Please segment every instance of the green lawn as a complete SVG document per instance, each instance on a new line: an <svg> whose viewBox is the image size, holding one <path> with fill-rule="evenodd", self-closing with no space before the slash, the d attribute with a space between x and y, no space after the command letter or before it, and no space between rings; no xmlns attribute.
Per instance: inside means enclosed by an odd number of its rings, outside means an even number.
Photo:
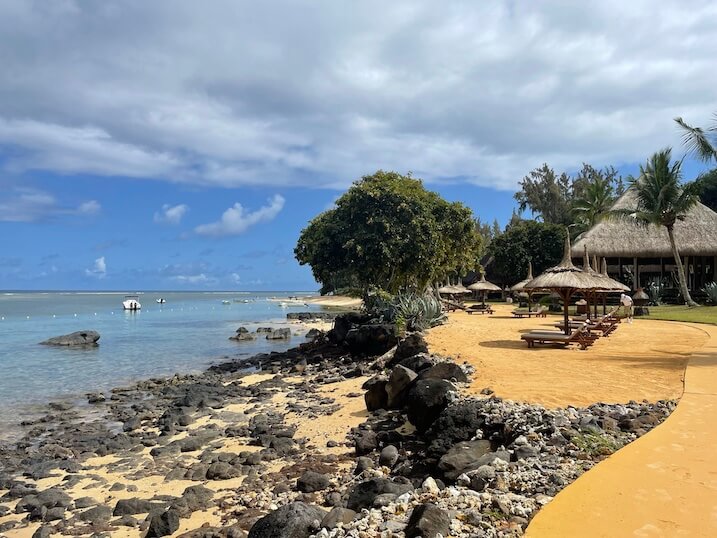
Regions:
<svg viewBox="0 0 717 538"><path fill-rule="evenodd" d="M653 319L690 322L713 324L717 325L717 306L703 306L692 308L682 306L664 305L666 306L649 307L650 312L650 316L642 316L638 319Z"/></svg>

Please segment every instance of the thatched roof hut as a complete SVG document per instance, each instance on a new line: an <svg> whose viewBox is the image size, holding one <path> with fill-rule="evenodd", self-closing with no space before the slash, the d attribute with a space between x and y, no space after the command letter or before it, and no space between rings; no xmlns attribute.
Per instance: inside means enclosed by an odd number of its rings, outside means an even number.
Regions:
<svg viewBox="0 0 717 538"><path fill-rule="evenodd" d="M655 225L643 226L625 219L615 220L606 219L600 222L579 236L573 247L578 253L587 247L591 253L601 257L624 257L628 258L663 257L671 257L672 253L667 232L665 227ZM688 212L683 221L678 221L674 227L675 238L682 256L717 256L717 213L699 203ZM638 203L636 191L630 187L614 204L612 209L635 209Z"/></svg>

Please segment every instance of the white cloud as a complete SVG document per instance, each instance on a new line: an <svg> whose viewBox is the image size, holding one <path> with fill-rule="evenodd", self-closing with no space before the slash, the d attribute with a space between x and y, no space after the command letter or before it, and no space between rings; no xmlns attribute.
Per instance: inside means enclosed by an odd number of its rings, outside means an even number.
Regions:
<svg viewBox="0 0 717 538"><path fill-rule="evenodd" d="M194 231L198 234L212 236L237 235L242 234L257 223L271 221L280 213L284 206L285 200L281 195L277 194L267 201L268 205L264 206L253 212L248 211L238 202L224 212L220 220L216 222L197 226Z"/></svg>
<svg viewBox="0 0 717 538"><path fill-rule="evenodd" d="M105 277L107 273L107 269L105 257L104 256L96 259L95 258L94 265L91 269L85 269L85 274L88 276L95 277L101 279Z"/></svg>
<svg viewBox="0 0 717 538"><path fill-rule="evenodd" d="M203 273L193 275L177 275L170 278L178 283L187 284L210 284L216 282L216 278L210 277Z"/></svg>
<svg viewBox="0 0 717 538"><path fill-rule="evenodd" d="M91 200L81 204L77 209L77 213L83 215L93 215L97 214L101 211L101 207L100 203L95 200Z"/></svg>
<svg viewBox="0 0 717 538"><path fill-rule="evenodd" d="M230 186L252 185L338 187L378 168L412 171L430 181L463 181L509 189L532 168L546 161L558 168L578 168L583 160L599 165L643 161L654 149L681 142L671 117L679 115L699 125L708 121L715 107L717 31L717 4L708 0L663 0L657 9L647 0L570 3L554 0L537 3L455 1L449 4L400 0L388 3L370 0L353 5L349 16L341 3L323 3L321 9L308 9L302 2L248 3L219 0L208 4L185 1L128 2L116 9L94 2L32 2L9 0L0 3L0 30L6 50L0 75L0 145L5 146L3 166L19 175L31 169Z"/></svg>
<svg viewBox="0 0 717 538"><path fill-rule="evenodd" d="M155 212L154 217L154 221L158 223L164 223L176 225L179 224L189 208L186 204L179 204L171 207L169 204L164 204L160 212Z"/></svg>
<svg viewBox="0 0 717 538"><path fill-rule="evenodd" d="M75 208L68 207L60 203L53 194L38 189L26 187L10 187L2 190L0 194L0 221L13 222L31 222L47 218L65 215L91 216L98 213L102 208L96 200L85 201Z"/></svg>

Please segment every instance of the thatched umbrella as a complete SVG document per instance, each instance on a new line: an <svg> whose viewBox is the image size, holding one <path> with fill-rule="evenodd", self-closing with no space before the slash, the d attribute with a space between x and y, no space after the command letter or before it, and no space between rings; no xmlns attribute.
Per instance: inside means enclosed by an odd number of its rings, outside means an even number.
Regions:
<svg viewBox="0 0 717 538"><path fill-rule="evenodd" d="M490 282L485 279L485 274L483 274L481 280L468 286L469 291L470 290L482 292L482 302L485 306L485 299L487 292L492 291L501 291L500 287Z"/></svg>
<svg viewBox="0 0 717 538"><path fill-rule="evenodd" d="M528 273L527 278L519 282L509 289L513 292L519 293L523 292L527 294L528 300L528 311L531 312L531 297L534 290L526 290L525 287L526 284L533 280L532 266L532 262L529 261L528 266Z"/></svg>
<svg viewBox="0 0 717 538"><path fill-rule="evenodd" d="M564 255L562 261L557 266L550 268L527 284L523 289L551 289L558 293L563 301L564 309L564 326L566 335L570 333L569 314L569 300L575 292L598 289L602 287L601 279L574 266L571 260L571 252L569 233L566 237Z"/></svg>

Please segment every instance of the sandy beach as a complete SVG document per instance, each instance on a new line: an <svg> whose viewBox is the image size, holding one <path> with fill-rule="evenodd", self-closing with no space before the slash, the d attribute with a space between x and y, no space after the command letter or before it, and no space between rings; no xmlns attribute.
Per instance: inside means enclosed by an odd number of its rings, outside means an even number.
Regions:
<svg viewBox="0 0 717 538"><path fill-rule="evenodd" d="M280 483L292 483L310 464L331 473L334 492L351 482L355 453L350 431L369 419L361 387L373 373L364 370L348 377L352 365L334 371L327 367L333 359L329 358L308 369L293 367L278 376L278 365L250 375L228 373L224 385L236 393L218 408L201 408L193 412L187 427L178 427L172 435L156 436L160 432L151 420L128 432L147 446L86 459L73 471L56 470L34 482L39 490L59 487L75 501L90 497L87 506L100 505L112 508L122 499L184 499L187 489L199 485L211 491L211 503L197 507L183 518L174 537L203 526L222 527L241 525L275 507ZM549 327L559 318L513 319L510 305L496 305L493 316L468 315L462 311L450 314L446 323L429 331L426 338L432 353L448 356L473 370L469 383L458 385L464 396L484 398L491 391L499 398L554 408L591 405L598 402L617 403L679 399L682 394L685 366L690 354L706 344L708 333L687 324L638 320L632 324L625 323L610 337L601 339L587 351L546 347L528 350L519 333L536 327ZM111 536L139 537L145 534L147 512L135 512L122 523L109 527L109 513L95 521L78 521L78 510L67 532L111 530ZM270 429L290 429L295 440L286 452L279 451L254 467L250 453L266 450L252 426L259 416L269 421ZM24 520L26 513L14 513L18 501L4 502L8 512L0 517L1 534L8 537L32 537L42 523ZM190 478L198 469L205 473L212 462L232 461L244 471L238 476ZM170 450L194 439L201 443L195 448ZM299 494L299 499L318 501L316 494ZM279 493L281 499L298 499L295 493ZM331 323L314 323L313 327L330 329ZM327 298L345 307L343 298ZM172 387L170 379L160 386ZM0 488L0 497L8 492Z"/></svg>

